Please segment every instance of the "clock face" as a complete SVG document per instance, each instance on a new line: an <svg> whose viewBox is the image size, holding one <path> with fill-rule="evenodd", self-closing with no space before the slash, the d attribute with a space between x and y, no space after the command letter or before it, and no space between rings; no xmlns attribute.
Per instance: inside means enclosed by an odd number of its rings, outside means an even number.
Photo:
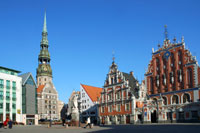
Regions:
<svg viewBox="0 0 200 133"><path fill-rule="evenodd" d="M47 67L45 66L43 66L43 70L46 71L47 71Z"/></svg>

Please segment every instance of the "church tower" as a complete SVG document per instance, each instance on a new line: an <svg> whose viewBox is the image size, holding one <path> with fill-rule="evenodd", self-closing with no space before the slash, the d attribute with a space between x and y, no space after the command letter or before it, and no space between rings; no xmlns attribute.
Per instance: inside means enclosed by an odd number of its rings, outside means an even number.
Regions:
<svg viewBox="0 0 200 133"><path fill-rule="evenodd" d="M48 41L47 37L48 35L47 31L46 18L46 11L44 17L44 22L42 34L42 39L40 45L40 53L38 57L38 62L37 75L36 79L37 77L37 83L38 87L40 85L46 85L46 83L50 83L51 82L52 84L52 70L50 64L50 55L48 50L49 44L48 46Z"/></svg>

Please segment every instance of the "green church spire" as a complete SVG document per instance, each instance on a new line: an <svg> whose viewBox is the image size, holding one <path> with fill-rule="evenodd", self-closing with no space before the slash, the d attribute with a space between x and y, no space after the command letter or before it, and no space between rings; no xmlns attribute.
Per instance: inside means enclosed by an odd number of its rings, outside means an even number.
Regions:
<svg viewBox="0 0 200 133"><path fill-rule="evenodd" d="M45 10L44 19L43 32L47 32L46 19L46 12Z"/></svg>
<svg viewBox="0 0 200 133"><path fill-rule="evenodd" d="M47 37L48 35L47 31L46 18L46 12L45 10L44 18L44 22L42 34L42 39L40 45L40 53L38 59L39 65L37 69L37 76L48 76L52 77L52 70L50 64L50 55L48 50L49 44L48 46L48 41Z"/></svg>

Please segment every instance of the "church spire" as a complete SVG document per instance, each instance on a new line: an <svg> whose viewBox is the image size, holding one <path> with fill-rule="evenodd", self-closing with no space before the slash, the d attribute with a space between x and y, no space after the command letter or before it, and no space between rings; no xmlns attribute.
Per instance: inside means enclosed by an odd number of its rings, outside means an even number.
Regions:
<svg viewBox="0 0 200 133"><path fill-rule="evenodd" d="M43 76L47 76L52 77L52 70L50 64L50 54L48 50L49 46L48 41L47 35L48 36L47 30L46 19L46 12L45 10L44 18L44 22L42 34L42 39L40 43L40 53L38 57L38 65L39 63L37 71L37 77Z"/></svg>
<svg viewBox="0 0 200 133"><path fill-rule="evenodd" d="M47 32L46 19L46 11L45 9L44 19L43 32Z"/></svg>

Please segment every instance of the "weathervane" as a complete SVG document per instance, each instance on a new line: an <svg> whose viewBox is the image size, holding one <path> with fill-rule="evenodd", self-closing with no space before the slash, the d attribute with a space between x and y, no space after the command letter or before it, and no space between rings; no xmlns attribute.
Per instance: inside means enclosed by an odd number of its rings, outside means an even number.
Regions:
<svg viewBox="0 0 200 133"><path fill-rule="evenodd" d="M168 40L168 36L167 25L163 26L165 27L165 33L164 31L165 37L165 39Z"/></svg>
<svg viewBox="0 0 200 133"><path fill-rule="evenodd" d="M115 57L115 53L113 49L112 54L113 58L112 59L114 63Z"/></svg>

